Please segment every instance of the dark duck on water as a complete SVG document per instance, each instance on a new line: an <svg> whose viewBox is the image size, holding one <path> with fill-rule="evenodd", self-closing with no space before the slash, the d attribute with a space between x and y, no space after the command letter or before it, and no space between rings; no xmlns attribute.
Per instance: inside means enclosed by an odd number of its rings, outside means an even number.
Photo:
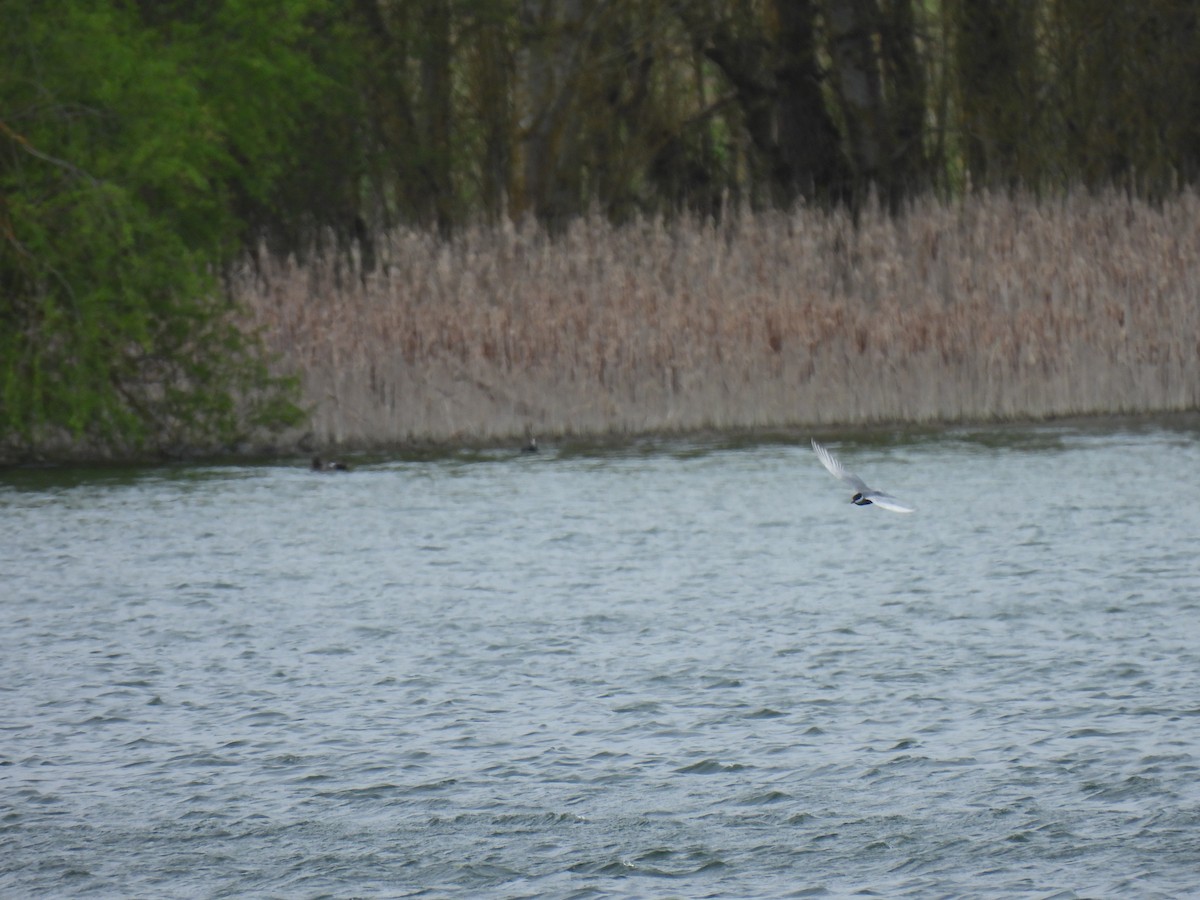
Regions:
<svg viewBox="0 0 1200 900"><path fill-rule="evenodd" d="M322 472L349 471L349 466L343 462L337 461L327 461L323 460L318 456L313 456L311 463L311 470Z"/></svg>

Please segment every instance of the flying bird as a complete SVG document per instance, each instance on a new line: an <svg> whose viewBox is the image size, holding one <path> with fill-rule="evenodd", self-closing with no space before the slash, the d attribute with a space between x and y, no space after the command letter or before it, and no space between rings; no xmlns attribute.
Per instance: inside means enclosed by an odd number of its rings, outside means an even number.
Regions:
<svg viewBox="0 0 1200 900"><path fill-rule="evenodd" d="M874 505L900 513L910 513L914 511L912 507L908 506L887 493L869 488L860 478L846 470L839 460L827 449L813 439L812 446L815 452L825 467L832 475L851 486L855 492L850 502L860 506Z"/></svg>

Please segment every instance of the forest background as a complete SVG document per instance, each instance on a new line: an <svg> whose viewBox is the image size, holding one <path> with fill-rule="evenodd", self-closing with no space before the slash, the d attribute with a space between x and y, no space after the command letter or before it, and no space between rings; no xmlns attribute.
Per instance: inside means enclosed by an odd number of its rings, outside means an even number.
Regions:
<svg viewBox="0 0 1200 900"><path fill-rule="evenodd" d="M0 33L0 457L145 455L246 447L283 428L292 440L363 447L422 441L506 439L507 435L1034 416L1195 408L1200 398L1200 204L1200 5L1188 0L457 0L1 0Z"/></svg>

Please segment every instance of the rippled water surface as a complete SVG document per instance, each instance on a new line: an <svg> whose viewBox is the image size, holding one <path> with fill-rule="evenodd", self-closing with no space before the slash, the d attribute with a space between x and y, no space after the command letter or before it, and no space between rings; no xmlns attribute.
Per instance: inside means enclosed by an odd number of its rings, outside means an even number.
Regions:
<svg viewBox="0 0 1200 900"><path fill-rule="evenodd" d="M851 470L919 507L910 517L853 505L803 442L680 443L362 461L351 474L311 474L298 459L274 465L0 473L0 896L777 897L870 893L885 895L1177 896L1196 888L1200 859L1200 430L1177 424L951 432L829 442Z"/></svg>

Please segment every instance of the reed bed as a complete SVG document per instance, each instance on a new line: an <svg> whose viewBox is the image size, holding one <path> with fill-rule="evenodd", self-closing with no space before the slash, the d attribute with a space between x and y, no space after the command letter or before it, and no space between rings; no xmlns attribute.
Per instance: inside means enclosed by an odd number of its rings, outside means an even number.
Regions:
<svg viewBox="0 0 1200 900"><path fill-rule="evenodd" d="M534 227L478 228L447 241L419 231L397 231L380 241L382 266L370 273L333 254L306 262L269 258L241 272L235 287L281 365L302 374L314 442L365 448L425 442L510 440L530 430L541 436L980 420L1196 409L1200 386L1200 196L1188 191L1157 206L1115 195L1076 194L1050 203L1023 196L981 196L950 204L921 200L899 218L868 208L855 225L845 213L743 214L730 223L643 221L616 228L599 217L585 218L554 239Z"/></svg>

